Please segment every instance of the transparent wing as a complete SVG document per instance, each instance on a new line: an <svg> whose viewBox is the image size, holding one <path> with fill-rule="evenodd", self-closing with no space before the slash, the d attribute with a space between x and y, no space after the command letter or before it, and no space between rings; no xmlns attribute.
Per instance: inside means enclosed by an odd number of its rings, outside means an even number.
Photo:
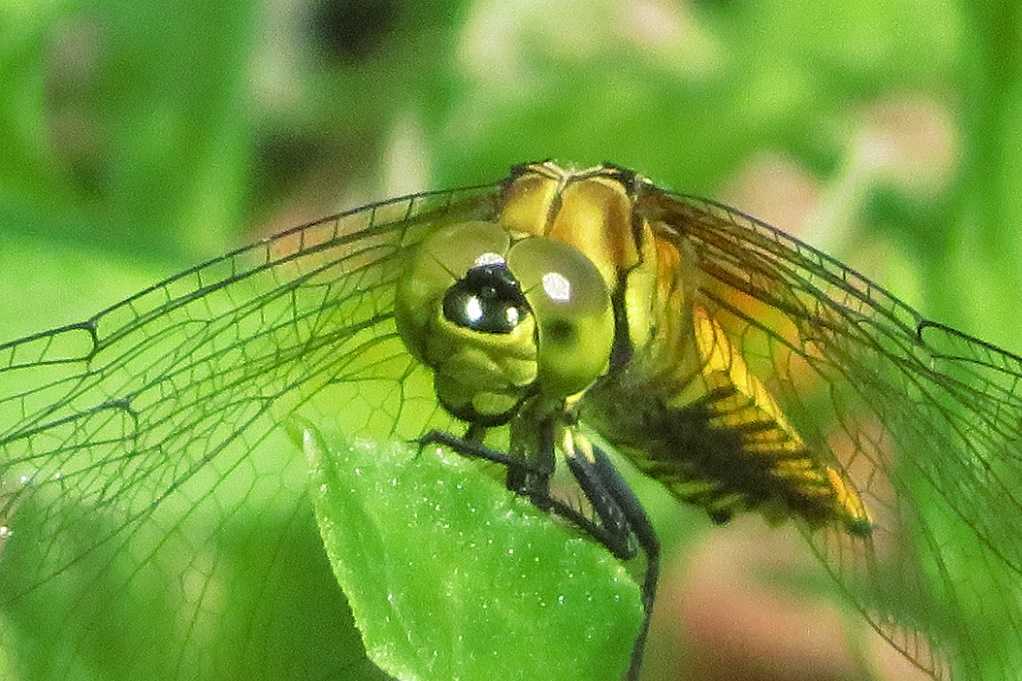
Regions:
<svg viewBox="0 0 1022 681"><path fill-rule="evenodd" d="M842 467L863 497L876 524L872 538L856 540L838 528L803 533L826 568L878 632L935 679L981 679L1014 679L1022 665L1022 422L1022 358L927 320L868 280L794 238L725 206L690 197L654 192L641 200L641 210L672 227L696 254L702 279L698 295L739 343L754 372L763 380L805 439L820 456Z"/></svg>
<svg viewBox="0 0 1022 681"><path fill-rule="evenodd" d="M370 664L353 671L345 646L360 648L320 547L309 505L301 503L306 480L300 453L279 428L295 410L315 410L318 424L331 417L350 435L413 437L427 425L448 426L434 402L430 377L413 364L396 333L391 308L403 250L437 226L453 220L494 219L499 185L395 199L294 229L179 274L85 321L0 346L0 677L20 679L377 678Z"/></svg>

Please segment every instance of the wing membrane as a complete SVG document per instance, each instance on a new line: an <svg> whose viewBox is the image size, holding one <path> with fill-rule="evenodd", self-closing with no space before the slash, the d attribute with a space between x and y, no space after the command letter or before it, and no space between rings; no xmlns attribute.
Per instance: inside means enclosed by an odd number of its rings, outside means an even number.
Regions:
<svg viewBox="0 0 1022 681"><path fill-rule="evenodd" d="M302 462L279 428L295 410L319 410L355 436L364 431L411 438L428 423L447 424L436 407L429 378L413 365L395 332L391 307L404 249L449 220L492 219L501 187L489 186L452 192L417 195L377 204L294 229L181 273L85 321L0 346L0 522L5 528L0 550L0 668L17 678L183 678L222 676L226 678L350 678L334 648L343 632L345 605L324 594L283 596L296 588L290 574L312 571L330 585L307 505L299 503L305 486ZM305 601L317 626L295 626L295 608ZM312 652L296 660L295 637ZM44 640L43 632L61 632L57 640Z"/></svg>
<svg viewBox="0 0 1022 681"><path fill-rule="evenodd" d="M702 279L699 295L739 343L748 361L819 456L842 467L868 505L876 525L872 537L858 540L837 529L803 533L830 573L877 630L934 679L951 678L950 659L957 679L1014 679L1022 653L1022 536L1018 524L1022 502L1022 358L925 319L881 288L828 256L769 226L722 205L691 197L654 192L639 203L648 215L670 226L695 254Z"/></svg>

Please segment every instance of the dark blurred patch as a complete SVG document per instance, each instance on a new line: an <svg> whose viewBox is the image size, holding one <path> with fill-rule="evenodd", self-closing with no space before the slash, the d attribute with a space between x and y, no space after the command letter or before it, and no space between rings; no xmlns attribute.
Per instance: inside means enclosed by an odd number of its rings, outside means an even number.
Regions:
<svg viewBox="0 0 1022 681"><path fill-rule="evenodd" d="M252 182L256 196L285 193L294 190L314 167L323 162L325 156L324 141L311 136L280 129L271 129L259 136L256 145L256 161L254 165Z"/></svg>
<svg viewBox="0 0 1022 681"><path fill-rule="evenodd" d="M342 62L353 62L364 59L380 50L396 25L400 8L399 0L321 0L313 6L310 17L311 31L317 44L333 57Z"/></svg>
<svg viewBox="0 0 1022 681"><path fill-rule="evenodd" d="M75 20L68 20L53 29L47 56L48 63L45 73L46 112L54 157L62 163L75 186L87 196L98 197L102 190L104 177L107 173L103 151L104 143L97 121L93 92L97 82L104 44L101 25L95 21L79 17Z"/></svg>

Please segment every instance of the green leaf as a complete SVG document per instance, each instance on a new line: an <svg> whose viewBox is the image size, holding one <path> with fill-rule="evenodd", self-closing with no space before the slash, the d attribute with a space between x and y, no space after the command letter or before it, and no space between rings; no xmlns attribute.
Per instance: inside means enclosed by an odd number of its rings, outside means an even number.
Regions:
<svg viewBox="0 0 1022 681"><path fill-rule="evenodd" d="M603 548L513 494L458 455L430 447L417 456L414 446L359 440L353 447L339 440L327 445L317 430L303 423L302 442L311 470L311 489L319 527L334 573L348 597L369 657L380 667L403 681L439 679L484 680L621 679L642 616L638 588L623 566Z"/></svg>

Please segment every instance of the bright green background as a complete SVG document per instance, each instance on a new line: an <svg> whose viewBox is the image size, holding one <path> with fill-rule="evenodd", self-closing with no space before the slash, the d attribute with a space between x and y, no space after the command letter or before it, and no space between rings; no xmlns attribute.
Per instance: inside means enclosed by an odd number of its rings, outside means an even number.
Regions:
<svg viewBox="0 0 1022 681"><path fill-rule="evenodd" d="M244 2L7 2L0 10L0 331L4 338L79 319L182 267L278 228L388 194L498 179L513 162L549 157L586 164L609 160L633 167L668 187L713 197L730 190L755 158L780 157L820 185L824 216L810 227L814 241L932 316L1020 352L1017 311L1022 285L1022 50L1022 17L1015 2L957 3L914 0L825 3L755 2L635 3L629 13L617 3L594 0L558 3L448 2L440 15L422 3L392 1L263 5ZM863 159L863 122L885 102L921 101L947 118L947 134L883 163ZM942 142L955 150L949 172L926 184L934 160L924 152ZM770 196L769 176L756 191Z"/></svg>

